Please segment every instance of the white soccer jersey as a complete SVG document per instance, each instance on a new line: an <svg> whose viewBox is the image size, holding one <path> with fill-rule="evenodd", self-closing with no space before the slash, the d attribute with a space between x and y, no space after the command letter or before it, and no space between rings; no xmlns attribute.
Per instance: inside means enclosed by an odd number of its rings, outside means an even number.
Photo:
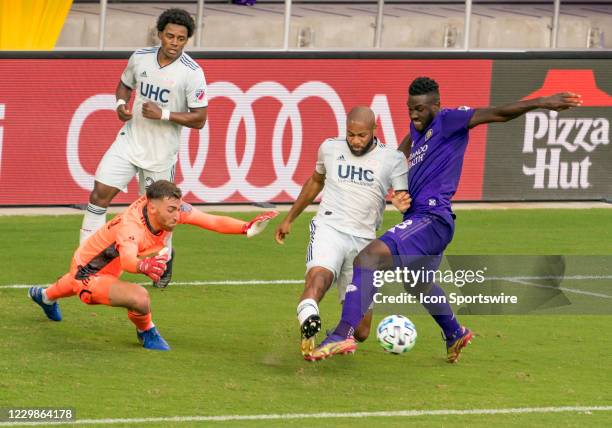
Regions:
<svg viewBox="0 0 612 428"><path fill-rule="evenodd" d="M345 138L327 139L319 148L316 169L318 173L326 175L323 195L316 218L339 231L355 236L371 239L376 237L376 232L382 220L386 197L390 188L397 190L408 190L408 165L405 156L394 148L387 147L375 139L374 148L362 156L352 155Z"/></svg>
<svg viewBox="0 0 612 428"><path fill-rule="evenodd" d="M147 119L142 116L142 106L145 102L152 101L162 108L168 109L172 112L186 112L190 108L199 108L208 106L205 76L202 69L194 60L185 53L166 66L160 67L157 58L158 47L139 49L133 53L121 77L123 83L134 91L135 97L132 110L133 116L123 127L120 132L124 132L128 142L126 149L128 158L133 164L145 170L160 171L169 169L176 162L182 126L171 121Z"/></svg>

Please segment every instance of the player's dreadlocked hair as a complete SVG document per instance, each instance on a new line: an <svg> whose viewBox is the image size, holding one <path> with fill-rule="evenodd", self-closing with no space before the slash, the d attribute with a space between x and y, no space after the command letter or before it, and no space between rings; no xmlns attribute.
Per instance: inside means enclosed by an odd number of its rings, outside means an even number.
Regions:
<svg viewBox="0 0 612 428"><path fill-rule="evenodd" d="M152 200L161 200L165 198L170 198L181 199L182 195L182 191L173 183L169 181L165 180L159 180L148 186L146 190L146 195L147 199Z"/></svg>
<svg viewBox="0 0 612 428"><path fill-rule="evenodd" d="M414 96L430 94L435 94L439 99L439 87L436 81L427 77L419 77L414 79L409 88L409 95Z"/></svg>
<svg viewBox="0 0 612 428"><path fill-rule="evenodd" d="M176 8L172 8L163 12L159 17L157 23L157 30L161 32L165 29L166 25L170 23L183 26L187 28L189 38L194 34L195 23L193 19L188 12L182 9Z"/></svg>

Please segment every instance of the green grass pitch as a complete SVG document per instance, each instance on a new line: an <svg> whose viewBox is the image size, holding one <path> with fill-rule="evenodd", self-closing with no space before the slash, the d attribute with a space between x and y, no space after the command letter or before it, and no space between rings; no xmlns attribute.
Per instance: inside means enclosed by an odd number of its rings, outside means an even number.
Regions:
<svg viewBox="0 0 612 428"><path fill-rule="evenodd" d="M302 284L276 284L272 285L171 285L166 291L148 288L152 297L153 320L173 349L166 354L142 350L123 309L84 305L76 298L60 301L64 319L60 324L47 321L38 307L26 298L26 288L0 288L0 407L75 407L78 419L392 411L403 410L474 409L612 405L612 341L609 334L612 317L561 315L467 316L460 319L478 334L457 365L448 365L437 325L426 315L411 316L420 334L415 349L403 356L386 355L373 336L353 355L310 364L301 359L295 309ZM610 210L515 210L459 211L450 254L612 254L612 215ZM301 279L303 275L310 213L298 218L284 247L273 243L273 230L280 220L276 218L265 233L250 240L240 236L223 236L184 225L177 229L173 243L177 252L174 281ZM0 248L0 285L49 283L66 271L77 242L81 216L43 217L0 217L0 231L4 244ZM506 415L470 415L399 417L378 417L212 422L162 422L150 426L304 427L439 426L612 426L612 411ZM325 328L333 327L341 314L334 288L321 305ZM389 227L399 220L397 213L388 212L383 227ZM124 276L143 283L145 276ZM251 213L230 215L250 219Z"/></svg>

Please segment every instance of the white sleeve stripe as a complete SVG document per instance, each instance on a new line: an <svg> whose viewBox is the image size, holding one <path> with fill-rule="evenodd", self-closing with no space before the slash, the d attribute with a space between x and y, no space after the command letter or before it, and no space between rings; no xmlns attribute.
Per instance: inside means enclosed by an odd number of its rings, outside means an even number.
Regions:
<svg viewBox="0 0 612 428"><path fill-rule="evenodd" d="M193 70L198 70L199 66L195 66L186 61L181 57L180 61L181 61L182 64L189 68Z"/></svg>
<svg viewBox="0 0 612 428"><path fill-rule="evenodd" d="M134 52L134 53L139 55L144 54L155 53L159 49L155 48L146 48L144 49L140 49Z"/></svg>
<svg viewBox="0 0 612 428"><path fill-rule="evenodd" d="M198 66L198 64L185 54L181 56L183 57L182 58L186 60L188 62L195 66Z"/></svg>
<svg viewBox="0 0 612 428"><path fill-rule="evenodd" d="M192 69L196 70L200 68L200 66L196 63L184 55L180 57L181 62L185 65Z"/></svg>

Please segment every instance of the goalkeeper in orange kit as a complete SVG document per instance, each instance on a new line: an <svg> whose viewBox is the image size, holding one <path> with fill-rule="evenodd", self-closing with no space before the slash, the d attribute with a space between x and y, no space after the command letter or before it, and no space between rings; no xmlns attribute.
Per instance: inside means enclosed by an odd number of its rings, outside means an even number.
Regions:
<svg viewBox="0 0 612 428"><path fill-rule="evenodd" d="M125 212L108 222L77 249L73 257L69 272L48 288L34 287L29 288L29 295L43 310L48 318L54 321L62 321L57 299L78 295L85 304L100 304L127 308L130 321L136 326L138 339L146 349L169 350L169 345L160 335L152 321L150 307L150 300L147 290L140 285L119 280L123 271L145 274L155 282L165 272L168 256L165 252L167 239L177 224L188 224L225 234L245 234L249 237L259 234L278 213L274 211L267 212L248 222L229 217L206 214L183 202L181 190L174 184L165 180L158 180L147 189L146 194L131 204Z"/></svg>

